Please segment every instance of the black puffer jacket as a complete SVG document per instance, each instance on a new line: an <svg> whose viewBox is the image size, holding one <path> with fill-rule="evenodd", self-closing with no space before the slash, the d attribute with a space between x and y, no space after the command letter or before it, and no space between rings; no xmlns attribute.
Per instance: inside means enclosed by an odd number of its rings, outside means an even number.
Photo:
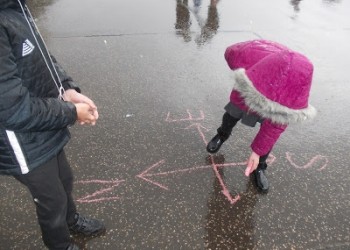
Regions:
<svg viewBox="0 0 350 250"><path fill-rule="evenodd" d="M46 162L61 150L68 141L70 137L67 127L75 123L77 116L75 106L71 103L62 101L59 97L59 89L62 85L64 89L73 88L79 90L54 59L50 60L50 55L46 50L42 40L25 6L24 0L0 0L0 174L8 174L13 175L26 173Z"/></svg>

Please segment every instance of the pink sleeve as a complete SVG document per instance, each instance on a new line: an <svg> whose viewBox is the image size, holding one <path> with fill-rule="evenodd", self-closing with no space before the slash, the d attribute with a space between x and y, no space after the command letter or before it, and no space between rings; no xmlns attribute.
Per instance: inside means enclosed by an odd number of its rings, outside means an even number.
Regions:
<svg viewBox="0 0 350 250"><path fill-rule="evenodd" d="M251 147L254 152L260 156L266 155L269 151L271 151L274 145L277 141L280 136L285 130L287 127L287 125L282 125L273 123L269 120L267 119L262 122L262 123L259 131L252 143Z"/></svg>
<svg viewBox="0 0 350 250"><path fill-rule="evenodd" d="M251 40L253 41L248 41L234 44L228 47L225 52L225 58L230 68L233 70L240 68L248 69L255 64L265 57L273 53L279 52L283 50L289 50L282 45L269 41L263 40Z"/></svg>

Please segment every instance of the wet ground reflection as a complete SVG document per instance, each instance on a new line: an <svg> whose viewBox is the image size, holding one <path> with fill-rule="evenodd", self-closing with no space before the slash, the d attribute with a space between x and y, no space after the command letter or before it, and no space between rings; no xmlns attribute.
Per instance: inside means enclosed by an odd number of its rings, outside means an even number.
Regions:
<svg viewBox="0 0 350 250"><path fill-rule="evenodd" d="M177 34L183 37L185 42L191 41L193 35L195 41L199 46L204 44L210 41L217 32L219 25L219 17L218 13L217 6L220 0L210 0L207 12L207 16L203 18L203 15L201 15L202 4L202 0L194 0L193 4L189 5L188 0L177 0L176 11L176 21L175 28ZM199 26L199 30L198 35L196 31L196 27L194 27L194 30L191 30L191 26L197 26ZM193 15L193 18L190 16Z"/></svg>
<svg viewBox="0 0 350 250"><path fill-rule="evenodd" d="M350 132L350 93L348 69L350 62L350 30L349 1L307 0L128 0L83 1L69 0L40 1L29 0L32 10L45 37L50 50L81 87L83 92L95 100L100 112L100 119L95 128L72 126L72 138L66 152L72 164L76 178L74 194L79 208L85 214L93 215L105 221L108 228L106 235L92 239L73 238L84 249L112 250L119 249L313 249L350 250L350 191L349 144L347 139ZM310 98L319 113L314 123L289 127L272 153L274 158L267 172L272 190L266 195L257 194L251 180L244 176L244 166L255 132L240 125L218 154L211 159L205 150L205 142L215 133L232 86L230 73L223 56L226 47L233 43L256 38L275 40L308 55L315 65L315 75ZM1 176L0 233L1 249L44 249L35 216L35 209L27 192L10 178ZM232 204L238 194L241 198Z"/></svg>
<svg viewBox="0 0 350 250"><path fill-rule="evenodd" d="M213 185L213 190L207 204L208 208L208 214L206 217L207 222L205 228L207 232L207 236L205 238L205 244L207 249L227 249L229 247L233 249L253 249L256 245L256 240L254 236L255 221L254 220L255 215L254 210L258 195L252 181L247 181L245 192L241 194L241 198L240 201L233 205L229 205L227 199L222 192L222 188L217 178L214 178ZM220 155L214 159L219 164L225 163L224 156ZM220 176L224 179L225 171L223 167L219 169Z"/></svg>

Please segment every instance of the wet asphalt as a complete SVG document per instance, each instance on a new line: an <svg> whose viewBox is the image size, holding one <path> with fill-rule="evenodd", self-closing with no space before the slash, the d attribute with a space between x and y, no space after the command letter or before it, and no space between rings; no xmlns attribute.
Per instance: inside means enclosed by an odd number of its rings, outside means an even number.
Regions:
<svg viewBox="0 0 350 250"><path fill-rule="evenodd" d="M75 186L74 195L80 212L103 220L108 230L104 236L91 239L73 238L84 249L217 249L350 249L350 170L349 166L350 102L350 18L349 14L350 2L345 0L290 0L188 0L99 0L54 0L42 1L28 0L33 14L50 50L80 86L83 92L94 100L99 109L100 119L95 127L75 125L71 128L72 139L65 149L75 174ZM319 111L316 119L309 123L289 126L272 151L267 172L271 187L267 196L257 193L250 179L244 176L244 164L250 153L250 144L258 129L238 124L230 138L216 155L210 156L205 149L206 144L216 132L231 90L232 80L223 55L226 47L234 43L257 38L275 40L305 54L314 63L315 69L310 102ZM0 249L44 249L33 203L27 190L11 178L2 176L0 184Z"/></svg>

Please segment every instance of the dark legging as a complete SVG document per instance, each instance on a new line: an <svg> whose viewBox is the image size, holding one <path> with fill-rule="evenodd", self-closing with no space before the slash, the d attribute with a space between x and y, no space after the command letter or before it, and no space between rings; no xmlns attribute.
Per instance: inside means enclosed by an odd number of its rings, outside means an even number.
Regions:
<svg viewBox="0 0 350 250"><path fill-rule="evenodd" d="M221 127L220 126L217 130L218 134L226 139L230 136L234 127L240 119L241 118L236 118L231 116L229 113L225 112L225 114L223 115ZM262 169L265 170L267 167L266 161L268 157L270 152L269 151L266 155L260 156L258 169Z"/></svg>
<svg viewBox="0 0 350 250"><path fill-rule="evenodd" d="M76 212L76 208L72 196L73 176L69 165L63 150L59 154L41 166L34 169L27 174L23 175L15 176L15 178L26 186L27 186L34 200L36 207L38 221L42 231L43 240L46 246L51 250L60 250L66 249L70 242L70 234L68 226L74 223L74 216Z"/></svg>
<svg viewBox="0 0 350 250"><path fill-rule="evenodd" d="M224 115L223 115L221 127L217 130L219 135L224 137L227 138L230 136L233 128L237 123L240 119L233 117L228 113L226 111Z"/></svg>

